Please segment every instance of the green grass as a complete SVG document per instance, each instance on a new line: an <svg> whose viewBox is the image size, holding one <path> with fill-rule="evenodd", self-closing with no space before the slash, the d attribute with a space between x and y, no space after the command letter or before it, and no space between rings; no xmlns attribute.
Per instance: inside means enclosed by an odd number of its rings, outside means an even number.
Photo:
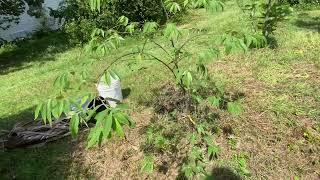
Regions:
<svg viewBox="0 0 320 180"><path fill-rule="evenodd" d="M317 171L310 171L319 168L320 160L316 159L313 166L299 159L309 160L315 154L308 156L306 152L297 157L285 149L287 140L292 139L300 143L293 144L303 151L303 146L315 147L317 153L320 146L313 141L299 141L304 139L303 134L295 139L289 134L295 131L296 126L310 128L309 124L320 123L320 44L319 23L320 9L311 11L297 12L287 21L280 24L275 34L278 44L278 49L266 49L252 50L245 54L234 54L227 56L223 56L216 61L209 64L210 70L213 78L226 84L228 91L233 92L239 91L244 92L245 96L243 100L245 111L240 117L226 117L235 130L238 147L228 149L228 140L222 138L218 140L224 151L216 165L233 164L232 155L240 151L247 151L252 154L247 161L247 167L252 174L253 179L264 177L279 177L288 178L294 175L304 177L315 175ZM129 51L138 44L142 44L138 37L127 39L122 47L106 56L95 59L85 54L81 48L68 46L63 35L52 34L48 36L14 45L4 47L0 49L0 129L10 129L15 122L33 119L33 108L38 102L52 96L52 84L57 75L66 71L88 69L93 77L97 77L110 62L121 54ZM48 144L43 147L0 152L0 179L63 179L67 177L76 177L76 169L81 167L72 165L72 154L74 150L68 139ZM145 108L141 103L152 97L152 89L174 80L167 76L168 72L155 62L143 62L138 64L123 62L114 67L121 76L123 88L130 88L131 92L127 100L136 109ZM182 21L181 27L203 29L217 35L232 30L247 32L249 28L248 22L233 5L228 5L225 12L217 14L208 14L203 10L194 11ZM188 49L193 53L197 53L214 43L214 37L202 37L189 44ZM82 66L83 61L92 60L92 65ZM95 78L91 78L91 86L86 89L94 89ZM311 131L312 136L318 137L320 132ZM273 143L274 152L269 151L269 143ZM255 149L251 144L260 144L262 148ZM84 164L82 173L90 174ZM183 64L187 66L195 62L191 60ZM154 50L155 55L162 56L159 51ZM264 127L269 130L264 131L258 128ZM283 157L282 151L286 153L287 158ZM82 90L74 93L79 95Z"/></svg>

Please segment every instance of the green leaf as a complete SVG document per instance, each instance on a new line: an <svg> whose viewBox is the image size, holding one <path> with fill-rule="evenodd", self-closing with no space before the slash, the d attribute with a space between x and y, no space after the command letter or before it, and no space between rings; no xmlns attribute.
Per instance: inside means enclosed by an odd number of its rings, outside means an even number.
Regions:
<svg viewBox="0 0 320 180"><path fill-rule="evenodd" d="M167 0L166 2L165 0L165 5L169 12L174 14L175 13L179 12L180 10L181 12L181 8L179 4L178 3L171 0Z"/></svg>
<svg viewBox="0 0 320 180"><path fill-rule="evenodd" d="M100 36L105 37L105 31L104 30L99 28L95 28L92 32L91 34L91 38L94 38L96 36Z"/></svg>
<svg viewBox="0 0 320 180"><path fill-rule="evenodd" d="M201 136L201 134L205 134L205 129L204 125L200 124L198 125L197 125L196 129L199 135L200 134Z"/></svg>
<svg viewBox="0 0 320 180"><path fill-rule="evenodd" d="M80 120L78 114L74 114L76 115L73 115L70 121L70 131L73 138L75 138L77 136L79 128L79 122Z"/></svg>
<svg viewBox="0 0 320 180"><path fill-rule="evenodd" d="M165 30L164 28L164 35L167 39L172 40L176 40L181 34L181 33L178 29L175 24L171 23L168 23L166 26Z"/></svg>
<svg viewBox="0 0 320 180"><path fill-rule="evenodd" d="M192 98L198 102L199 103L201 103L203 100L202 96L196 95L194 95L193 93Z"/></svg>
<svg viewBox="0 0 320 180"><path fill-rule="evenodd" d="M46 116L47 114L47 119L49 123L50 126L52 126L52 118L51 113L52 115L51 104L52 100L50 98L47 103L47 112Z"/></svg>
<svg viewBox="0 0 320 180"><path fill-rule="evenodd" d="M129 20L126 16L123 16L119 17L118 21L121 25L126 26L128 25Z"/></svg>
<svg viewBox="0 0 320 180"><path fill-rule="evenodd" d="M202 153L201 148L200 148L196 146L194 146L191 151L189 155L191 159L192 157L193 160L197 160L202 159Z"/></svg>
<svg viewBox="0 0 320 180"><path fill-rule="evenodd" d="M114 118L122 125L130 125L130 123L127 117L121 112L116 112L118 113L114 113Z"/></svg>
<svg viewBox="0 0 320 180"><path fill-rule="evenodd" d="M190 88L193 80L191 73L192 72L186 71L183 73L182 82L183 80L183 84L186 88Z"/></svg>
<svg viewBox="0 0 320 180"><path fill-rule="evenodd" d="M86 95L81 98L80 105L82 106L89 102L90 102L90 95L88 95L90 94Z"/></svg>
<svg viewBox="0 0 320 180"><path fill-rule="evenodd" d="M241 103L238 101L234 101L236 102L228 102L227 104L227 108L228 112L235 116L237 116L241 114L243 110L242 109Z"/></svg>
<svg viewBox="0 0 320 180"><path fill-rule="evenodd" d="M141 171L141 172L145 173L150 174L153 172L154 168L154 157L149 155L150 156L145 156L142 164Z"/></svg>
<svg viewBox="0 0 320 180"><path fill-rule="evenodd" d="M58 108L55 104L55 106L53 106L52 110L52 114L53 116L56 120L60 117L58 113L60 112L58 112Z"/></svg>
<svg viewBox="0 0 320 180"><path fill-rule="evenodd" d="M155 32L156 32L157 28L158 28L158 24L155 22L146 22L144 25L143 29L143 33L146 34L151 34Z"/></svg>
<svg viewBox="0 0 320 180"><path fill-rule="evenodd" d="M41 109L42 109L43 103L39 103L36 108L35 111L35 115L34 119L35 121L38 117Z"/></svg>
<svg viewBox="0 0 320 180"><path fill-rule="evenodd" d="M224 3L218 0L209 0L207 4L204 5L207 11L212 12L220 12L224 10L224 5L225 7Z"/></svg>
<svg viewBox="0 0 320 180"><path fill-rule="evenodd" d="M47 116L47 105L45 104L44 103L41 110L41 114L43 122L46 124Z"/></svg>
<svg viewBox="0 0 320 180"><path fill-rule="evenodd" d="M106 138L108 138L110 133L111 133L112 126L113 122L113 114L111 111L106 118L105 121L103 132L103 136Z"/></svg>
<svg viewBox="0 0 320 180"><path fill-rule="evenodd" d="M189 0L184 0L183 5L185 7L189 4Z"/></svg>
<svg viewBox="0 0 320 180"><path fill-rule="evenodd" d="M95 118L97 121L97 125L101 125L104 123L102 123L106 116L107 116L108 110L104 110L104 111L98 113L95 117Z"/></svg>
<svg viewBox="0 0 320 180"><path fill-rule="evenodd" d="M204 64L200 63L197 63L197 72L203 77L207 77L208 73L208 69L207 68Z"/></svg>
<svg viewBox="0 0 320 180"><path fill-rule="evenodd" d="M220 51L219 50L214 48L211 48L205 51L200 53L199 56L199 62L204 63L209 62L207 61L212 61L214 59L219 57L220 53Z"/></svg>
<svg viewBox="0 0 320 180"><path fill-rule="evenodd" d="M101 0L96 0L96 8L100 13L101 5Z"/></svg>
<svg viewBox="0 0 320 180"><path fill-rule="evenodd" d="M185 176L189 179L192 179L194 175L193 167L191 165L187 165L185 163L182 167L182 171L183 171Z"/></svg>
<svg viewBox="0 0 320 180"><path fill-rule="evenodd" d="M135 23L131 23L127 26L126 26L125 30L127 31L125 32L130 32L128 33L133 34L137 25L137 23L133 22Z"/></svg>
<svg viewBox="0 0 320 180"><path fill-rule="evenodd" d="M102 0L90 0L89 3L91 10L92 11L96 11L100 12L101 8L101 1L104 1Z"/></svg>
<svg viewBox="0 0 320 180"><path fill-rule="evenodd" d="M110 73L107 71L106 71L103 77L104 77L104 81L106 84L106 85L110 86L111 82Z"/></svg>
<svg viewBox="0 0 320 180"><path fill-rule="evenodd" d="M115 126L116 124L115 129L116 133L120 136L119 137L123 138L124 137L124 133L122 127L116 118L115 120L114 118Z"/></svg>
<svg viewBox="0 0 320 180"><path fill-rule="evenodd" d="M58 101L57 105L58 113L59 118L62 114L64 109L64 102L65 101L62 100Z"/></svg>
<svg viewBox="0 0 320 180"><path fill-rule="evenodd" d="M99 108L104 105L101 105L103 104L96 106L95 105L94 109L88 109L87 112L87 116L85 118L86 121L89 121L96 113L96 112L98 109Z"/></svg>
<svg viewBox="0 0 320 180"><path fill-rule="evenodd" d="M214 157L217 158L220 151L220 150L219 146L215 145L209 145L208 148L208 153L209 159L213 159Z"/></svg>
<svg viewBox="0 0 320 180"><path fill-rule="evenodd" d="M211 96L207 98L208 102L213 106L215 107L219 107L220 105L221 98L219 97L213 96Z"/></svg>
<svg viewBox="0 0 320 180"><path fill-rule="evenodd" d="M100 143L100 137L102 133L103 130L102 127L97 127L96 125L96 127L91 129L88 137L88 143L86 149L87 147L87 149L92 147Z"/></svg>
<svg viewBox="0 0 320 180"><path fill-rule="evenodd" d="M67 99L64 100L63 109L63 111L66 115L70 112L71 108L70 110L71 105L69 100Z"/></svg>
<svg viewBox="0 0 320 180"><path fill-rule="evenodd" d="M112 70L108 70L109 73L112 78L116 80L120 79L116 72Z"/></svg>
<svg viewBox="0 0 320 180"><path fill-rule="evenodd" d="M190 144L192 144L192 145L197 143L199 140L199 138L197 134L196 133L192 133L191 135L190 133L189 141L190 139Z"/></svg>

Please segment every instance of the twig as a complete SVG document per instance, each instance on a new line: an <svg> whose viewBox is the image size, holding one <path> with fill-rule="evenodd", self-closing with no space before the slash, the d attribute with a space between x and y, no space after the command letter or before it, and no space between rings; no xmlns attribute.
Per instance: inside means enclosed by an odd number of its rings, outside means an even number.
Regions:
<svg viewBox="0 0 320 180"><path fill-rule="evenodd" d="M193 125L196 126L196 124L190 115L187 115L188 118Z"/></svg>

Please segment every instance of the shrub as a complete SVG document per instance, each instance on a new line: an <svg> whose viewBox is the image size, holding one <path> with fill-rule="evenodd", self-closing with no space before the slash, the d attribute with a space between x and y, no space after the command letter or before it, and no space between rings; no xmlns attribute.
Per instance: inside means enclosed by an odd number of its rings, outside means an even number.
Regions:
<svg viewBox="0 0 320 180"><path fill-rule="evenodd" d="M152 21L160 23L164 23L166 19L166 14L164 10L164 6L161 0L118 0L106 2L101 4L100 12L98 11L92 11L90 6L89 1L75 0L65 0L61 5L58 10L51 10L51 14L56 17L65 19L65 23L64 30L69 35L73 42L82 43L88 42L90 39L90 35L93 29L97 28L101 29L106 30L111 28L117 30L122 30L121 27L117 28L113 28L117 25L118 18L122 16L126 16L132 22L137 22L141 24L146 21Z"/></svg>
<svg viewBox="0 0 320 180"><path fill-rule="evenodd" d="M119 18L122 15L127 17L131 21L138 22L142 23L146 21L152 21L160 23L164 23L165 21L166 15L164 9L164 7L161 0L119 0L114 2L115 13L116 13Z"/></svg>
<svg viewBox="0 0 320 180"><path fill-rule="evenodd" d="M70 42L73 43L77 44L78 43L82 43L87 42L90 38L91 37L90 35L92 31L96 26L96 23L87 19L81 19L79 22L75 21L67 22L64 27L64 30L65 32L69 37Z"/></svg>

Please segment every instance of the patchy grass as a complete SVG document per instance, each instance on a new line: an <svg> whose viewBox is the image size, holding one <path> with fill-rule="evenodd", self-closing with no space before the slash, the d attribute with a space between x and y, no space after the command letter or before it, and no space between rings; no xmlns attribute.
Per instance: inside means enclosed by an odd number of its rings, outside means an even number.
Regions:
<svg viewBox="0 0 320 180"><path fill-rule="evenodd" d="M231 116L225 113L220 114L215 140L221 149L217 159L210 163L206 170L212 176L257 179L292 179L297 176L303 179L318 179L320 175L320 125L320 35L318 31L320 10L297 12L286 22L280 24L276 34L278 49L254 49L245 54L234 54L220 58L209 64L209 71L213 79L226 85L227 91L233 93L240 92L245 95L242 101L244 112L239 116ZM136 178L166 178L171 179L179 177L180 165L175 162L166 164L173 157L159 153L155 160L156 170L151 174L142 174L140 170L145 151L142 145L146 143L145 131L159 124L165 124L168 119L158 119L159 122L153 122L154 111L144 104L154 98L151 90L173 80L167 78L166 73L156 62L144 62L140 65L130 62L123 62L115 67L121 76L123 88L130 92L126 101L133 107L131 115L137 123L137 127L129 132L126 140L113 139L100 149L84 150L84 137L80 137L75 143L68 139L41 147L0 152L0 179L46 179L50 177L57 179L95 178L99 179L112 178L119 179L127 177ZM110 61L122 53L128 51L140 42L138 37L126 40L124 46L107 56L94 59L83 53L81 48L64 46L62 40L55 35L0 49L0 90L1 94L0 113L0 129L10 129L15 122L33 119L32 109L36 103L50 96L52 92L50 88L53 81L58 74L68 70L80 70L87 67L95 78ZM209 15L202 10L195 11L185 19L192 19L181 23L182 27L202 29L217 35L229 30L248 31L248 22L234 6L229 5L224 13ZM203 37L191 43L188 47L193 54L213 44L215 39ZM161 151L173 148L165 143L156 147ZM93 61L91 65L84 67L80 64L89 60ZM171 131L179 132L179 127L170 127ZM95 89L93 83L88 89ZM184 65L193 64L192 60ZM160 52L154 53L161 56Z"/></svg>

